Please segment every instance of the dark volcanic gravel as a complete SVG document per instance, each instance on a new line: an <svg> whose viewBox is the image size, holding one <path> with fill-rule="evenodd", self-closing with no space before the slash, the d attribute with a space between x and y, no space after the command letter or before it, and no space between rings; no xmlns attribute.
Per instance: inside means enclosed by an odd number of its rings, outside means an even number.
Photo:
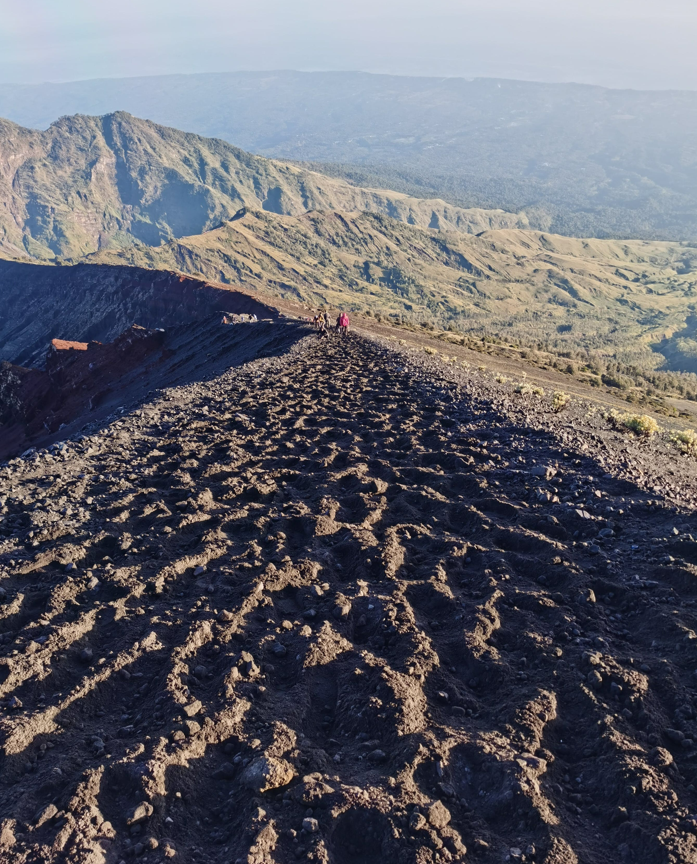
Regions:
<svg viewBox="0 0 697 864"><path fill-rule="evenodd" d="M0 471L0 736L0 859L10 862L177 862L284 864L300 860L338 864L526 861L550 864L697 861L697 529L694 465L663 440L648 442L614 431L590 404L574 402L555 416L546 397L521 396L481 372L455 369L411 350L358 337L318 340L312 335L281 356L256 360L204 383L198 381L169 391L83 438L14 461Z"/></svg>

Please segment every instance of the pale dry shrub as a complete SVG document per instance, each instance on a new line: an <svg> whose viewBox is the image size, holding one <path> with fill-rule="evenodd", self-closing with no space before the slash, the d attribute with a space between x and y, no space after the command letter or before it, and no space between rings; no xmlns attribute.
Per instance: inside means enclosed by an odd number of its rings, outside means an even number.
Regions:
<svg viewBox="0 0 697 864"><path fill-rule="evenodd" d="M649 438L656 433L661 431L660 426L654 418L648 415L642 415L630 413L622 413L613 409L606 417L617 427L624 428L640 436Z"/></svg>
<svg viewBox="0 0 697 864"><path fill-rule="evenodd" d="M697 433L691 429L674 432L670 436L671 442L675 444L682 453L692 456L697 457Z"/></svg>
<svg viewBox="0 0 697 864"><path fill-rule="evenodd" d="M556 413L558 413L566 407L570 400L571 396L563 391L555 391L552 398L552 410Z"/></svg>

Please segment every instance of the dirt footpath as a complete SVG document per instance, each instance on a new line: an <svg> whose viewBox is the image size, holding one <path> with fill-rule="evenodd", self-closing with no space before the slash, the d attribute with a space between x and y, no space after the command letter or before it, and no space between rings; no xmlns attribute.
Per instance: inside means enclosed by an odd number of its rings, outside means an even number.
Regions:
<svg viewBox="0 0 697 864"><path fill-rule="evenodd" d="M532 397L517 400L476 374L443 370L421 355L360 338L318 340L312 335L282 355L256 360L211 380L185 384L79 440L71 440L0 469L0 734L0 860L10 862L141 862L399 864L472 861L607 864L626 862L697 862L697 525L694 462L611 431L582 404L556 416Z"/></svg>

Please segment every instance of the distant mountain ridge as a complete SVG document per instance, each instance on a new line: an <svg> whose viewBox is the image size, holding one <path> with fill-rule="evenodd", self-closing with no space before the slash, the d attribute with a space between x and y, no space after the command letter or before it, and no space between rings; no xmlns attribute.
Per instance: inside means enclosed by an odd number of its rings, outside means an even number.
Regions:
<svg viewBox="0 0 697 864"><path fill-rule="evenodd" d="M269 71L160 76L36 85L4 85L0 90L0 115L29 126L44 128L62 114L106 114L120 109L167 125L218 138L267 157L303 161L364 186L394 189L419 198L442 198L459 207L501 208L511 212L525 211L533 228L574 236L697 240L697 92L620 90L571 83L557 84L513 80L411 77L342 72Z"/></svg>
<svg viewBox="0 0 697 864"><path fill-rule="evenodd" d="M401 193L360 188L304 168L254 156L219 139L207 139L118 112L101 117L77 116L60 118L44 132L26 129L0 119L0 254L9 257L30 257L47 260L57 257L75 259L110 246L124 247L136 242L156 246L168 239L202 233L232 218L242 207L251 206L280 214L295 215L314 210L373 211L422 227L455 229L471 233L497 227L527 227L527 218L502 211L467 210L440 201L411 198Z"/></svg>

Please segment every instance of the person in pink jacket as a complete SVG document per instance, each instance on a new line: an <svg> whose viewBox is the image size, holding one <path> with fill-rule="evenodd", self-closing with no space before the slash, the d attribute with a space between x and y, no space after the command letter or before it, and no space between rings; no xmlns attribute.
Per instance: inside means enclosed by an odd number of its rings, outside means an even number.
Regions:
<svg viewBox="0 0 697 864"><path fill-rule="evenodd" d="M339 319L341 334L345 336L347 335L350 323L349 317L346 312L342 312Z"/></svg>

